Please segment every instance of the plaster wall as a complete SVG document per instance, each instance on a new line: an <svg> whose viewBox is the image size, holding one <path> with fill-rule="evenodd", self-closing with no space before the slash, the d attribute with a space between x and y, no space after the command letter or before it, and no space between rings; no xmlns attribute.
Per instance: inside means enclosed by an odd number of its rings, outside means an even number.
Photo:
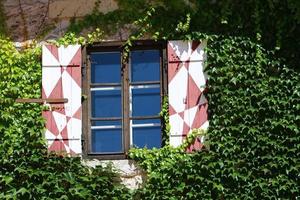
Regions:
<svg viewBox="0 0 300 200"><path fill-rule="evenodd" d="M86 15L91 13L95 9L104 14L118 9L118 3L114 0L106 0L102 1L96 0L2 0L0 3L2 3L6 20L7 29L9 34L13 40L21 45L28 42L33 39L37 39L41 41L49 39L55 39L61 37L66 31L70 23L70 20L74 18L81 18ZM115 36L111 36L111 39L119 39Z"/></svg>
<svg viewBox="0 0 300 200"><path fill-rule="evenodd" d="M83 160L82 163L90 167L95 167L98 165L104 166L111 165L113 170L119 174L122 182L125 186L131 189L136 189L140 187L142 185L146 178L146 174L143 170L139 168L135 162L131 160L100 160L95 159L91 160Z"/></svg>

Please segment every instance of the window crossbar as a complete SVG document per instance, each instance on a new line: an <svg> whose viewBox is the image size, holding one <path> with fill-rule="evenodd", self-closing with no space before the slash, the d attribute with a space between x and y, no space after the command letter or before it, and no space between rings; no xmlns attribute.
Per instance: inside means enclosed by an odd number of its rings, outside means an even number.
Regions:
<svg viewBox="0 0 300 200"><path fill-rule="evenodd" d="M131 84L130 89L145 89L156 88L160 88L160 85L158 84L154 84L152 85L132 85Z"/></svg>
<svg viewBox="0 0 300 200"><path fill-rule="evenodd" d="M132 127L135 128L151 127L159 127L162 125L159 123L147 123L143 124L132 124Z"/></svg>
<svg viewBox="0 0 300 200"><path fill-rule="evenodd" d="M132 120L138 120L153 119L158 119L162 118L158 115L156 116L134 116L128 117Z"/></svg>
<svg viewBox="0 0 300 200"><path fill-rule="evenodd" d="M92 131L93 130L106 129L120 129L123 127L119 125L107 125L105 126L91 126Z"/></svg>
<svg viewBox="0 0 300 200"><path fill-rule="evenodd" d="M122 118L120 117L109 117L105 118L101 117L100 118L98 117L93 117L89 119L92 121L115 121L122 120Z"/></svg>
<svg viewBox="0 0 300 200"><path fill-rule="evenodd" d="M92 88L89 90L94 91L102 91L117 90L121 90L121 87L119 86L112 87L114 86L110 87L106 87Z"/></svg>
<svg viewBox="0 0 300 200"><path fill-rule="evenodd" d="M160 81L141 81L139 82L132 82L129 84L133 86L134 85L149 85L160 84Z"/></svg>
<svg viewBox="0 0 300 200"><path fill-rule="evenodd" d="M91 88L100 87L114 87L119 86L120 88L121 84L119 83L91 83L90 86Z"/></svg>

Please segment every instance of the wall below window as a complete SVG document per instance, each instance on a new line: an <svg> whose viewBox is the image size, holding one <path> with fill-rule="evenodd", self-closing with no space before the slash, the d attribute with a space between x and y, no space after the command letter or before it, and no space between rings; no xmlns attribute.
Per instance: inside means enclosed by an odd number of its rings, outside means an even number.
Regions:
<svg viewBox="0 0 300 200"><path fill-rule="evenodd" d="M100 165L102 166L106 166L111 164L113 168L116 172L120 174L120 179L121 177L122 182L127 188L132 189L136 189L140 187L143 183L146 177L146 173L140 168L138 166L133 160L99 160L95 159L89 160L85 159L81 161L84 162L82 163L90 167L95 167Z"/></svg>

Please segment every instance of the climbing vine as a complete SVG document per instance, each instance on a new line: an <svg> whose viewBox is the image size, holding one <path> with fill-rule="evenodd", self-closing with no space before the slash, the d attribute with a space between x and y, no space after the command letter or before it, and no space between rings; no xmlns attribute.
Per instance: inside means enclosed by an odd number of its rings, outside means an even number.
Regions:
<svg viewBox="0 0 300 200"><path fill-rule="evenodd" d="M119 1L121 9L105 14L96 11L82 20L74 20L66 36L54 42L57 46L77 43L84 44L102 40L107 27L113 31L119 29L122 24L135 22L135 31L124 45L129 49L133 40L139 39L150 33L154 39L172 39L207 40L208 44L206 51L207 55L206 70L209 76L208 91L210 126L208 131L194 130L183 145L175 149L167 143L162 149L132 149L129 156L138 162L147 173L147 180L141 188L130 192L121 185L116 174L110 169L100 167L92 169L82 165L80 159L49 154L46 148L43 133L44 122L41 116L42 107L34 104L18 104L13 101L17 98L36 98L40 97L41 73L41 47L35 46L19 52L8 39L0 37L0 154L0 198L5 199L222 199L295 199L300 196L299 176L300 172L300 127L300 77L295 66L297 62L295 47L299 42L294 35L298 29L299 17L295 1L262 3L261 1L250 1L240 5L233 1L192 1L192 5L182 4L182 0L170 1L157 1L150 10L143 9L148 1L140 0L132 6L129 1ZM276 20L276 24L282 28L274 31L269 24L263 24L264 10L276 11L266 18L274 17L277 19L290 8L294 11L283 18L293 16L293 21ZM203 135L207 138L207 150L191 153L185 151L195 138ZM169 133L168 116L168 105L165 97L161 115L165 122L165 137ZM94 32L85 37L78 37L77 33L88 27L93 27ZM221 14L215 15L215 9L221 8ZM292 31L285 35L281 29L287 29ZM275 35L268 35L268 29ZM293 54L288 55L284 50ZM290 43L293 38L295 44ZM282 5L280 10L275 10Z"/></svg>
<svg viewBox="0 0 300 200"><path fill-rule="evenodd" d="M163 124L162 129L163 129L162 142L164 145L169 145L169 135L170 131L169 114L169 109L168 98L169 97L165 96L163 98L162 106L160 114L160 116L162 120Z"/></svg>
<svg viewBox="0 0 300 200"><path fill-rule="evenodd" d="M144 187L135 192L142 199L271 199L275 198L294 199L299 195L299 176L300 168L299 164L300 136L299 126L300 120L298 113L300 112L300 78L299 73L287 68L282 61L274 56L274 52L267 51L259 45L248 38L240 37L214 36L205 36L208 41L206 70L209 76L208 91L210 126L207 133L199 133L205 135L208 140L208 150L192 153L184 153L187 145L196 137L191 136L181 147L177 148L166 146L159 150L136 149L131 151L132 158L138 161L143 168L148 172L148 179ZM187 36L198 39L203 38L203 34L192 33Z"/></svg>
<svg viewBox="0 0 300 200"><path fill-rule="evenodd" d="M40 60L41 52L41 48L37 47L29 48L21 52L17 51L12 42L7 39L0 39L0 143L0 199L117 199L128 199L130 194L124 186L120 185L120 181L116 173L109 168L100 167L93 169L82 165L80 157L63 157L59 155L48 154L43 134L44 130L44 121L41 115L42 106L38 104L22 104L14 102L16 98L39 98L41 95L41 64Z"/></svg>
<svg viewBox="0 0 300 200"><path fill-rule="evenodd" d="M108 35L119 33L124 28L131 33L137 30L133 23L143 18L150 7L156 11L152 18L148 22L152 27L147 33L161 39L172 38L180 39L188 32L202 32L208 35L219 34L230 36L243 36L248 37L262 45L265 49L273 51L277 57L285 58L289 68L293 68L297 70L300 57L298 48L300 44L300 40L298 36L300 31L300 9L299 1L295 0L277 1L263 1L251 0L242 2L235 0L213 1L198 1L174 0L170 1L162 0L151 1L145 0L138 0L133 4L131 0L118 0L119 9L104 14L95 9L92 13L87 15L82 19L73 19L69 31L79 34L84 29L100 27ZM126 40L127 36L121 36L120 40Z"/></svg>

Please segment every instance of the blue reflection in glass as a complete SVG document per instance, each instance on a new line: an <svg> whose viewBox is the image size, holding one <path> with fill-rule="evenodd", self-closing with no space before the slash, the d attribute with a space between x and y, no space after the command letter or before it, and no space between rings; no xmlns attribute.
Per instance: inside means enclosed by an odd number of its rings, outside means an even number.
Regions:
<svg viewBox="0 0 300 200"><path fill-rule="evenodd" d="M159 84L157 88L142 88L132 89L132 116L151 116L158 115L160 111L160 91Z"/></svg>
<svg viewBox="0 0 300 200"><path fill-rule="evenodd" d="M161 122L160 118L156 118L158 119L138 119L132 120L133 124L147 124L151 123L160 124Z"/></svg>
<svg viewBox="0 0 300 200"><path fill-rule="evenodd" d="M96 53L92 53L91 56L91 82L94 83L120 83L121 79L120 68L121 70L121 60L120 56L121 56L120 52L98 52Z"/></svg>
<svg viewBox="0 0 300 200"><path fill-rule="evenodd" d="M148 120L150 119L146 120L134 120L133 122L133 145L139 148L143 148L145 147L149 149L154 148L152 147L160 148L161 146L161 130L160 121L161 120L157 119ZM134 126L138 124L143 126L141 127L134 127ZM154 123L154 127L150 125ZM148 128L147 126L148 123Z"/></svg>
<svg viewBox="0 0 300 200"><path fill-rule="evenodd" d="M103 153L113 153L122 152L122 135L120 127L115 129L100 129L92 130L92 152Z"/></svg>
<svg viewBox="0 0 300 200"><path fill-rule="evenodd" d="M102 120L93 120L92 122L91 120L91 125L94 126L111 126L109 125L121 126L121 120L106 120L108 121L104 120L100 121Z"/></svg>
<svg viewBox="0 0 300 200"><path fill-rule="evenodd" d="M105 90L91 91L91 95L92 117L121 117L121 93L120 89L117 89L113 90Z"/></svg>
<svg viewBox="0 0 300 200"><path fill-rule="evenodd" d="M137 51L132 51L130 55L131 57L131 80L132 82L145 81L159 81L160 79L160 54L159 50L139 50Z"/></svg>

